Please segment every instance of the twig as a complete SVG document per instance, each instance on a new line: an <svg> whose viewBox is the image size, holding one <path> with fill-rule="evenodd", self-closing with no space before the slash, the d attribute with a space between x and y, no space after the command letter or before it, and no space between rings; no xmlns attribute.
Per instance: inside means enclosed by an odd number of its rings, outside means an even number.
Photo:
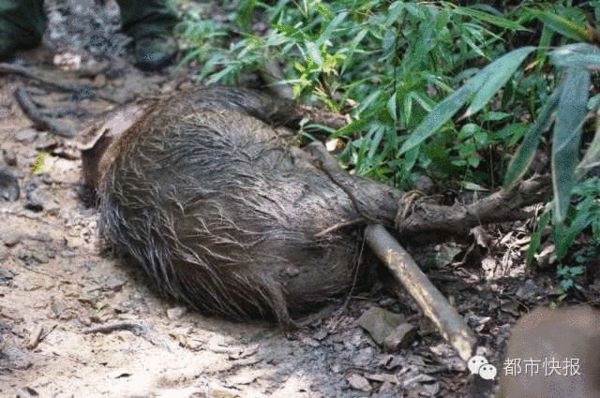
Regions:
<svg viewBox="0 0 600 398"><path fill-rule="evenodd" d="M82 332L85 334L100 333L107 334L111 333L115 331L120 331L125 330L130 332L137 336L146 336L149 332L148 328L142 325L136 323L130 322L116 322L116 323L101 325L84 329Z"/></svg>
<svg viewBox="0 0 600 398"><path fill-rule="evenodd" d="M53 134L67 138L71 138L75 136L75 132L70 128L57 121L43 115L33 102L25 88L20 87L15 90L14 94L17 101L25 114L33 123L36 128L47 131Z"/></svg>
<svg viewBox="0 0 600 398"><path fill-rule="evenodd" d="M38 75L26 68L21 66L5 63L0 63L0 73L8 74L12 74L24 77L28 79L36 81L48 87L64 92L71 92L83 97L96 97L112 103L122 104L123 101L105 93L103 93L91 86L57 80L52 80Z"/></svg>
<svg viewBox="0 0 600 398"><path fill-rule="evenodd" d="M35 349L38 345L39 343L42 339L42 334L44 330L42 325L37 325L34 330L32 334L31 333L30 338L26 346L29 350Z"/></svg>
<svg viewBox="0 0 600 398"><path fill-rule="evenodd" d="M126 321L118 322L110 324L101 325L84 329L81 331L85 334L99 333L108 334L117 331L128 331L135 335L143 338L153 345L162 345L172 352L176 351L178 347L172 343L169 339L162 336L150 328L137 323Z"/></svg>
<svg viewBox="0 0 600 398"><path fill-rule="evenodd" d="M26 346L28 350L33 350L55 329L56 329L56 325L52 325L52 326L45 334L43 325L37 325L30 337L28 342Z"/></svg>
<svg viewBox="0 0 600 398"><path fill-rule="evenodd" d="M424 313L437 327L443 336L456 350L461 358L466 361L472 356L476 343L476 338L463 319L421 270L413 259L397 241L380 225L371 225L366 228L365 234L368 245L378 257L390 270L417 303Z"/></svg>

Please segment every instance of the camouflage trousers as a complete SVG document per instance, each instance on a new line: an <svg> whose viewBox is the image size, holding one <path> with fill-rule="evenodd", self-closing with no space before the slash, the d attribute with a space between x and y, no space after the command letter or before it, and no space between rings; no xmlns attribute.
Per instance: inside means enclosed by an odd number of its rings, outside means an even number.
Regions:
<svg viewBox="0 0 600 398"><path fill-rule="evenodd" d="M0 36L14 41L18 47L31 47L39 44L46 27L47 18L44 11L43 0L0 0ZM120 8L122 23L122 30L135 39L143 36L155 34L170 33L178 20L176 8L172 0L116 0Z"/></svg>

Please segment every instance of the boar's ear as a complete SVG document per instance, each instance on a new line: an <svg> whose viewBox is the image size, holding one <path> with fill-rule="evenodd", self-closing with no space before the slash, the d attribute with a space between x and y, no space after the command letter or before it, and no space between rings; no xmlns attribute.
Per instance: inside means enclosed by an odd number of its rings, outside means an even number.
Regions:
<svg viewBox="0 0 600 398"><path fill-rule="evenodd" d="M100 166L103 156L111 144L115 141L115 136L110 136L108 130L104 130L96 139L89 148L81 150L83 186L83 199L88 205L92 205L95 200L95 193L101 178L102 172Z"/></svg>
<svg viewBox="0 0 600 398"><path fill-rule="evenodd" d="M88 205L92 205L95 201L96 190L104 174L107 170L116 155L116 150L113 144L117 142L120 137L142 118L151 103L140 103L130 105L120 108L106 117L99 120L84 132L84 136L92 136L87 143L79 146L82 162L82 176L84 188L83 195L83 199Z"/></svg>

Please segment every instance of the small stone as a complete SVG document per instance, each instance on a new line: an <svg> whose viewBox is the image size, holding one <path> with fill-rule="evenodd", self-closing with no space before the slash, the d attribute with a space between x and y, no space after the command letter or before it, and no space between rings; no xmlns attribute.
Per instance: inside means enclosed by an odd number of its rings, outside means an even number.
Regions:
<svg viewBox="0 0 600 398"><path fill-rule="evenodd" d="M367 392L371 391L372 388L368 380L364 377L355 373L347 377L348 382L351 387L352 388L356 390Z"/></svg>
<svg viewBox="0 0 600 398"><path fill-rule="evenodd" d="M38 190L34 190L36 191L31 191L26 193L26 199L25 208L32 211L37 212L41 212L44 208L44 200Z"/></svg>
<svg viewBox="0 0 600 398"><path fill-rule="evenodd" d="M49 259L45 254L41 253L32 253L31 258L41 264L43 264L48 263Z"/></svg>
<svg viewBox="0 0 600 398"><path fill-rule="evenodd" d="M359 368L366 368L370 364L374 357L374 351L372 347L368 347L358 351L353 357L352 360L353 365Z"/></svg>
<svg viewBox="0 0 600 398"><path fill-rule="evenodd" d="M179 306L177 307L169 308L167 311L167 315L168 319L172 320L176 320L180 318L187 312L187 308L185 307Z"/></svg>
<svg viewBox="0 0 600 398"><path fill-rule="evenodd" d="M18 142L26 143L30 143L34 141L37 136L37 131L31 128L27 128L22 130L21 130L15 134L15 140Z"/></svg>
<svg viewBox="0 0 600 398"><path fill-rule="evenodd" d="M104 287L108 290L117 292L121 290L121 288L125 285L126 281L125 279L114 276L110 276L105 283Z"/></svg>
<svg viewBox="0 0 600 398"><path fill-rule="evenodd" d="M14 276L13 272L7 269L0 268L0 285L6 285L10 283ZM0 255L1 257L1 252L3 248L0 245ZM0 256L0 260L1 262L1 258Z"/></svg>
<svg viewBox="0 0 600 398"><path fill-rule="evenodd" d="M412 339L415 335L416 329L412 324L408 323L402 323L387 336L383 342L384 348L389 351L396 351L399 347L408 345Z"/></svg>
<svg viewBox="0 0 600 398"><path fill-rule="evenodd" d="M380 345L384 342L385 338L393 332L395 328L399 326L403 322L405 318L403 314L396 314L379 307L372 307L360 316L358 324L369 333L375 342Z"/></svg>
<svg viewBox="0 0 600 398"><path fill-rule="evenodd" d="M1 239L6 246L11 247L15 246L16 245L22 240L22 236L20 233L12 232L1 237Z"/></svg>
<svg viewBox="0 0 600 398"><path fill-rule="evenodd" d="M6 165L13 167L17 166L17 156L15 151L10 149L4 149L2 150L3 154L3 158Z"/></svg>
<svg viewBox="0 0 600 398"><path fill-rule="evenodd" d="M93 80L93 85L97 87L101 87L106 85L107 81L106 77L104 74L100 73L101 74L96 75L94 79Z"/></svg>
<svg viewBox="0 0 600 398"><path fill-rule="evenodd" d="M0 201L15 201L19 198L20 194L20 190L18 181L14 174L7 170L0 170Z"/></svg>

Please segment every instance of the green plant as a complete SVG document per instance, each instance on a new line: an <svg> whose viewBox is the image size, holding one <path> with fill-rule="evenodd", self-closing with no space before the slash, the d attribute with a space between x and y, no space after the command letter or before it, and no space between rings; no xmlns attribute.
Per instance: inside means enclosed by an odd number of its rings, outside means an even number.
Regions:
<svg viewBox="0 0 600 398"><path fill-rule="evenodd" d="M568 293L572 288L581 288L575 283L574 278L584 273L585 267L581 265L577 266L561 266L559 265L557 269L557 275L559 279L559 286L558 290L559 296L559 301L564 299Z"/></svg>

